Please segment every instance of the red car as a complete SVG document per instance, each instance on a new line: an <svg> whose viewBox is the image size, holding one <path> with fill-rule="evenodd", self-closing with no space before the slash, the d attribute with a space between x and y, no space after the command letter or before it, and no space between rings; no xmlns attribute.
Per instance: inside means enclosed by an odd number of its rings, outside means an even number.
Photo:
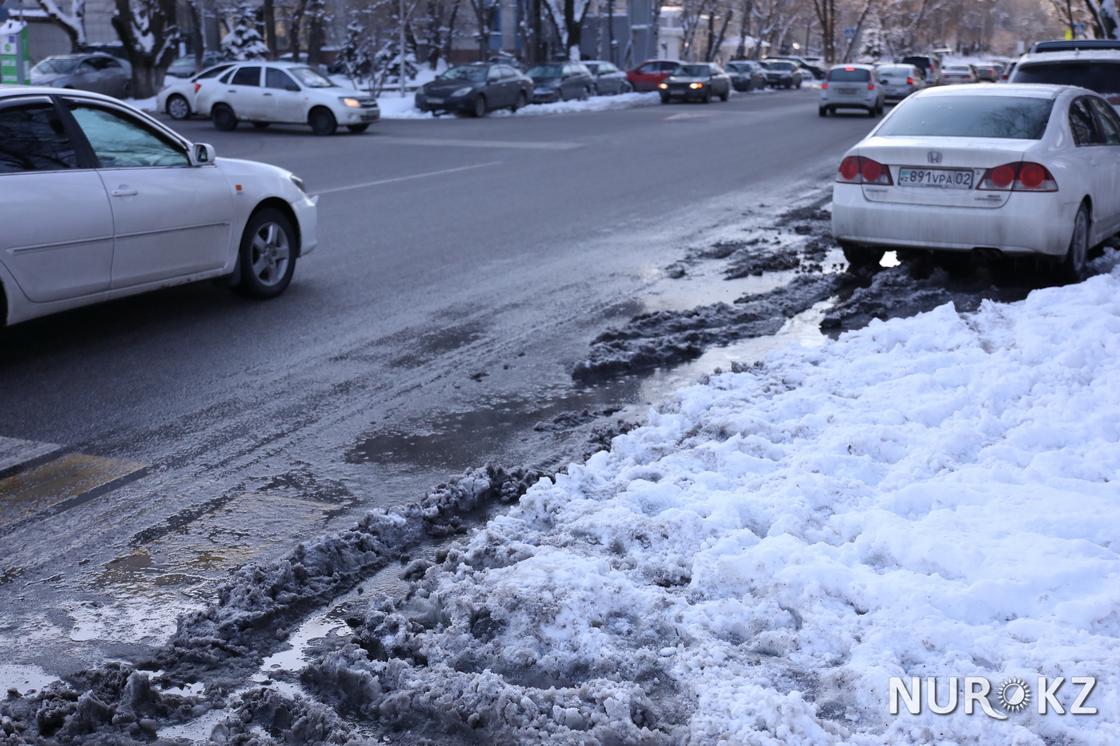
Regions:
<svg viewBox="0 0 1120 746"><path fill-rule="evenodd" d="M627 78L635 91L641 92L658 90L658 85L666 79L682 63L674 60L662 60L657 59L645 61L637 67L627 72Z"/></svg>

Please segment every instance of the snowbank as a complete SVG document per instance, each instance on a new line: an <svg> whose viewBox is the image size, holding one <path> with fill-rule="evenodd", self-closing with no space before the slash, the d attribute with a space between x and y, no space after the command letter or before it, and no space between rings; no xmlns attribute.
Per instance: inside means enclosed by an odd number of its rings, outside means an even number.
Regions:
<svg viewBox="0 0 1120 746"><path fill-rule="evenodd" d="M566 475L536 483L510 512L495 519L426 573L408 600L371 607L351 646L324 655L304 672L304 683L349 713L410 727L455 729L503 742L773 744L804 743L1120 743L1120 541L1120 268L1075 286L1039 290L1015 305L985 303L975 314L959 315L949 304L913 318L873 323L820 348L789 350L745 371L724 374L680 392L672 404ZM976 714L889 714L888 687L891 676L987 676L993 685L992 703L1005 722ZM1096 676L1095 717L1036 713L1037 689L1027 711L1006 714L994 690L1009 675L1034 683L1038 675L1068 677L1057 698L1068 709L1079 688L1068 685L1069 676Z"/></svg>
<svg viewBox="0 0 1120 746"><path fill-rule="evenodd" d="M631 93L612 96L600 96L591 98L585 101L570 101L529 105L512 114L506 110L493 112L489 116L542 116L560 114L606 111L658 104L660 99L656 93ZM382 94L378 99L382 119L424 119L433 118L431 114L417 110L413 103L413 94L408 94L403 100L396 92Z"/></svg>

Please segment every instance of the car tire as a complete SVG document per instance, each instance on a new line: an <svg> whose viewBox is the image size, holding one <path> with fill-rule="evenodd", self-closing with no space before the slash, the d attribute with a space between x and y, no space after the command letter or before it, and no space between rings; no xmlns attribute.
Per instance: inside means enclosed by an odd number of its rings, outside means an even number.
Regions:
<svg viewBox="0 0 1120 746"><path fill-rule="evenodd" d="M876 116L876 112L875 107L868 107L868 108L867 112L869 117L874 117Z"/></svg>
<svg viewBox="0 0 1120 746"><path fill-rule="evenodd" d="M238 122L236 115L231 107L226 104L218 104L213 107L211 114L211 118L215 128L221 131L231 131L237 128Z"/></svg>
<svg viewBox="0 0 1120 746"><path fill-rule="evenodd" d="M1058 271L1060 280L1064 282L1079 282L1086 278L1088 260L1091 222L1091 218L1088 204L1082 203L1075 218L1071 239L1065 254L1058 263Z"/></svg>
<svg viewBox="0 0 1120 746"><path fill-rule="evenodd" d="M273 298L283 293L291 282L299 249L297 234L288 216L276 208L265 208L257 211L250 217L242 237L239 251L237 292L247 296L260 299Z"/></svg>
<svg viewBox="0 0 1120 746"><path fill-rule="evenodd" d="M801 80L798 80L795 86L796 89L801 89L802 85L802 84Z"/></svg>
<svg viewBox="0 0 1120 746"><path fill-rule="evenodd" d="M721 102L728 102L730 97L730 88L726 91L720 95Z"/></svg>
<svg viewBox="0 0 1120 746"><path fill-rule="evenodd" d="M820 106L818 109L818 115L823 118L828 116L828 108L824 106Z"/></svg>
<svg viewBox="0 0 1120 746"><path fill-rule="evenodd" d="M328 136L334 134L337 129L337 121L334 115L330 110L323 107L316 107L309 112L308 123L313 133L318 136Z"/></svg>
<svg viewBox="0 0 1120 746"><path fill-rule="evenodd" d="M857 270L865 268L878 266L885 254L885 250L881 249L876 249L855 244L846 243L842 243L841 246L844 256L852 270Z"/></svg>
<svg viewBox="0 0 1120 746"><path fill-rule="evenodd" d="M670 97L665 95L661 95L660 100L661 104L665 105L670 103Z"/></svg>
<svg viewBox="0 0 1120 746"><path fill-rule="evenodd" d="M479 94L475 100L472 109L472 115L476 118L482 118L486 116L488 112L487 102L484 95Z"/></svg>
<svg viewBox="0 0 1120 746"><path fill-rule="evenodd" d="M165 105L165 111L172 119L180 121L188 119L191 115L191 108L189 103L185 97L177 94L175 94L169 97Z"/></svg>
<svg viewBox="0 0 1120 746"><path fill-rule="evenodd" d="M267 129L271 123L268 122L256 121L250 122L254 128L260 130Z"/></svg>
<svg viewBox="0 0 1120 746"><path fill-rule="evenodd" d="M352 133L356 134L360 134L365 132L369 129L370 123L361 123L357 124L347 125L347 129Z"/></svg>
<svg viewBox="0 0 1120 746"><path fill-rule="evenodd" d="M703 97L702 102L705 104L710 104L712 101L712 96L711 89L707 88Z"/></svg>
<svg viewBox="0 0 1120 746"><path fill-rule="evenodd" d="M590 88L586 87L581 89L577 97L577 100L582 101L587 101L591 96L591 92Z"/></svg>
<svg viewBox="0 0 1120 746"><path fill-rule="evenodd" d="M510 107L511 112L516 112L520 109L525 107L528 103L528 98L526 94L522 90L518 95L516 102Z"/></svg>

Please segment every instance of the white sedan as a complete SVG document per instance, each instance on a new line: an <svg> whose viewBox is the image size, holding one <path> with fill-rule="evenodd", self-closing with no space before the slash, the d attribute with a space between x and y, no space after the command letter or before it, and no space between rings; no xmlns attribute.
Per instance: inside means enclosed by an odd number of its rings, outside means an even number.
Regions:
<svg viewBox="0 0 1120 746"><path fill-rule="evenodd" d="M11 324L64 310L165 287L212 278L225 278L246 295L269 299L282 293L291 281L297 259L317 246L317 198L307 196L301 181L286 170L256 162L215 158L212 146L191 143L153 119L107 96L71 90L21 87L0 89L0 266L0 323Z"/></svg>
<svg viewBox="0 0 1120 746"><path fill-rule="evenodd" d="M842 159L833 190L832 231L851 264L878 263L886 249L907 248L960 252L985 249L1012 255L1051 256L1068 280L1084 277L1089 249L1120 231L1120 118L1104 99L1089 90L1066 86L1011 84L1002 86L952 86L927 89L905 100Z"/></svg>
<svg viewBox="0 0 1120 746"><path fill-rule="evenodd" d="M165 113L176 120L184 120L197 113L196 99L204 86L217 84L216 78L237 63L225 62L210 67L187 79L182 79L168 76L165 81L165 86L157 95L157 110Z"/></svg>
<svg viewBox="0 0 1120 746"><path fill-rule="evenodd" d="M342 125L355 133L361 133L381 117L376 98L366 93L338 86L307 65L298 63L253 61L239 64L218 77L216 85L206 84L196 98L196 110L203 116L210 116L217 129L227 131L235 129L240 122L249 122L260 129L274 123L309 125L316 135L331 135Z"/></svg>

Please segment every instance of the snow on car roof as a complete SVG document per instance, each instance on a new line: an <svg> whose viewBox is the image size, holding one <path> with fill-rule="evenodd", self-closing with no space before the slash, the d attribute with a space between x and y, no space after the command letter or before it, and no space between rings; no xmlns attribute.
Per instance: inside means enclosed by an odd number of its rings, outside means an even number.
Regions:
<svg viewBox="0 0 1120 746"><path fill-rule="evenodd" d="M1019 58L1019 64L1041 61L1105 61L1112 63L1120 62L1120 50L1098 49L1084 49L1080 50L1029 52Z"/></svg>
<svg viewBox="0 0 1120 746"><path fill-rule="evenodd" d="M935 87L926 89L918 94L924 97L950 95L993 96L1045 98L1056 98L1061 92L1074 87L1070 86L1043 84L1009 83L996 86L990 85L952 85Z"/></svg>

